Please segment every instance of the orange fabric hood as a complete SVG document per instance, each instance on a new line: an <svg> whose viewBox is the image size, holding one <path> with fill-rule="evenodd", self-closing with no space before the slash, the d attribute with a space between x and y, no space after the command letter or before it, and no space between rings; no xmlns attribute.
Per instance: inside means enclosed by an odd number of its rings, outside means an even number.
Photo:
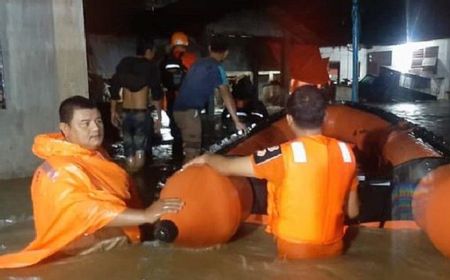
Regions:
<svg viewBox="0 0 450 280"><path fill-rule="evenodd" d="M36 136L32 148L33 153L38 157L44 160L54 156L64 156L85 155L87 156L94 155L98 152L85 149L78 145L65 141L63 135L60 133L52 133L50 134L42 134Z"/></svg>

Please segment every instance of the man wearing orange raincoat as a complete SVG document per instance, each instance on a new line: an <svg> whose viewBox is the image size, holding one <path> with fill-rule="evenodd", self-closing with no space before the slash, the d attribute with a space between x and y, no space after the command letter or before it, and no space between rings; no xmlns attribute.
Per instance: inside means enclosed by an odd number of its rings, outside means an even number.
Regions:
<svg viewBox="0 0 450 280"><path fill-rule="evenodd" d="M35 171L31 187L36 236L34 240L21 252L0 256L0 268L9 268L29 266L54 255L64 255L85 254L95 251L109 249L129 240L139 241L138 225L155 222L162 214L178 212L184 204L179 200L174 198L157 201L145 209L132 208L135 199L130 191L130 180L125 171L105 156L100 149L103 139L103 125L100 112L88 99L80 96L74 96L63 101L59 109L61 133L43 134L36 137L32 149L34 154L45 161Z"/></svg>

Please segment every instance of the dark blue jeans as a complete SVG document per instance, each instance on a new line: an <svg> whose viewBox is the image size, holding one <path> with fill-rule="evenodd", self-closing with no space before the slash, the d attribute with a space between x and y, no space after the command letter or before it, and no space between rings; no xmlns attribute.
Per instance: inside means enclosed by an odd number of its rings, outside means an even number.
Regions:
<svg viewBox="0 0 450 280"><path fill-rule="evenodd" d="M147 147L148 135L149 137L152 127L152 120L150 112L147 110L136 110L124 109L122 112L122 128L124 147L124 153L126 157L135 155L135 151L146 151Z"/></svg>

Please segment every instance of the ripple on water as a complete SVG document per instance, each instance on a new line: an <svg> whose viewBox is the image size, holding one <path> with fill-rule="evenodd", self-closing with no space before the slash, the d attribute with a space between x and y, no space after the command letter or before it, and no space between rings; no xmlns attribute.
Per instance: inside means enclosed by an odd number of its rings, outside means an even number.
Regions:
<svg viewBox="0 0 450 280"><path fill-rule="evenodd" d="M409 121L414 124L421 126L434 133L435 135L443 137L446 142L450 144L450 102L445 100L440 101L408 103L388 104L371 104L370 106L377 107L394 114Z"/></svg>
<svg viewBox="0 0 450 280"><path fill-rule="evenodd" d="M4 218L0 219L0 229L5 228L9 226L11 226L21 222L28 221L33 219L33 216L32 216L24 214L17 216L13 215L6 218Z"/></svg>

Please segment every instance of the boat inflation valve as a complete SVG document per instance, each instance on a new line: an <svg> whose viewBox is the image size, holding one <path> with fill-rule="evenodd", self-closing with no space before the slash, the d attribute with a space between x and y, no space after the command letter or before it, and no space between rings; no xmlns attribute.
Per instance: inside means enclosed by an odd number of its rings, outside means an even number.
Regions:
<svg viewBox="0 0 450 280"><path fill-rule="evenodd" d="M160 220L155 226L154 231L154 235L155 239L169 243L173 242L176 238L178 235L178 229L176 225L172 221L168 220Z"/></svg>

